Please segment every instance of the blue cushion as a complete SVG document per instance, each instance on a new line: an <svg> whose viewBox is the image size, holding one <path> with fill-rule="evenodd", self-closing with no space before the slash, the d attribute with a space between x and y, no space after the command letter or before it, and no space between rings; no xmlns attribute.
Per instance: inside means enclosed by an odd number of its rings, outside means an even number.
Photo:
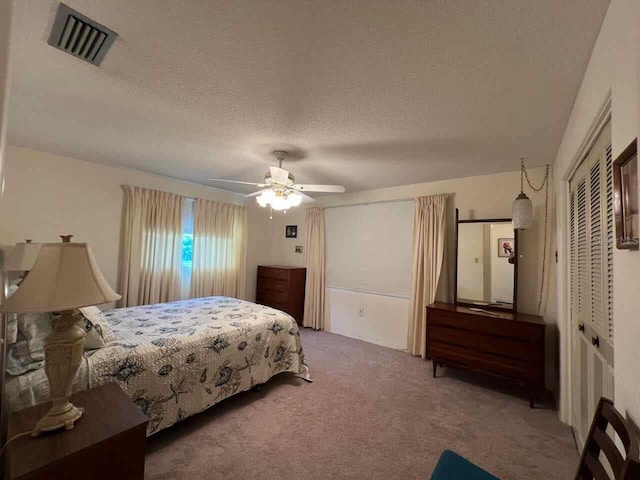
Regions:
<svg viewBox="0 0 640 480"><path fill-rule="evenodd" d="M441 455L434 471L430 479L433 480L500 480L494 476L455 453L449 450L445 450Z"/></svg>

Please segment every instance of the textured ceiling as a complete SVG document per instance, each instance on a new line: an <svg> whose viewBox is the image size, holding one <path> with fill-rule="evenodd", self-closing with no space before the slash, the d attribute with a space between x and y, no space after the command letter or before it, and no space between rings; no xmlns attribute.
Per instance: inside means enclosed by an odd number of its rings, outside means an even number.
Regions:
<svg viewBox="0 0 640 480"><path fill-rule="evenodd" d="M304 159L284 165L303 183L341 183L352 191L518 169L519 157L531 157L530 165L552 163L609 0L418 0L414 1L362 0L179 0L67 0L66 4L116 31L120 35L99 69L45 44L57 5L53 0L18 0L12 42L12 86L9 115L9 143L107 164L119 165L205 184L208 177L258 181L267 169L270 150L289 145L299 148Z"/></svg>

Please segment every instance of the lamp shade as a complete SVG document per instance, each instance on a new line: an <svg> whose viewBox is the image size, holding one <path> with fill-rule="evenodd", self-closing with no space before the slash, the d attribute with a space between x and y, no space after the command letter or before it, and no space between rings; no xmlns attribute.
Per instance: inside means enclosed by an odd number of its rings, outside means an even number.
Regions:
<svg viewBox="0 0 640 480"><path fill-rule="evenodd" d="M533 206L531 201L525 193L520 193L513 204L512 211L512 218L513 228L516 230L521 230L531 228L533 221Z"/></svg>
<svg viewBox="0 0 640 480"><path fill-rule="evenodd" d="M36 260L29 274L18 289L0 307L0 312L27 313L62 311L87 306L103 304L120 299L120 295L113 291L104 278L96 263L90 248L84 243L68 243L42 243Z"/></svg>
<svg viewBox="0 0 640 480"><path fill-rule="evenodd" d="M29 241L17 243L7 256L3 269L6 271L29 271L33 266L38 255L41 245L40 243L32 243Z"/></svg>

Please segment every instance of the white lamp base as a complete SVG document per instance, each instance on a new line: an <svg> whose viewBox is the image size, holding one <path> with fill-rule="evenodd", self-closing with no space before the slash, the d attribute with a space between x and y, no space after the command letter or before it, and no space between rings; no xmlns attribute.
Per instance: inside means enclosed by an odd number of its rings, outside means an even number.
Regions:
<svg viewBox="0 0 640 480"><path fill-rule="evenodd" d="M46 338L44 347L45 355L45 370L49 381L52 406L45 416L38 422L33 431L32 436L38 436L43 432L61 429L69 430L73 428L75 423L83 414L83 409L76 407L69 402L74 379L82 360L86 332L76 324L77 319L73 317L73 311L69 310L61 312L60 316L53 321L53 332Z"/></svg>
<svg viewBox="0 0 640 480"><path fill-rule="evenodd" d="M74 428L75 422L80 419L84 412L84 409L77 407L70 403L69 402L67 410L61 413L53 412L53 408L41 419L37 423L32 433L32 437L36 437L45 432L57 430L63 428L66 430L70 430Z"/></svg>

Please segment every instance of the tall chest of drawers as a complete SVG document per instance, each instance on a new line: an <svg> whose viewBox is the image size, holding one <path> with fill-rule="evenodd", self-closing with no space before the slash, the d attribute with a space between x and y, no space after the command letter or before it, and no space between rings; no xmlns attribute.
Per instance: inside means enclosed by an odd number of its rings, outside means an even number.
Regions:
<svg viewBox="0 0 640 480"><path fill-rule="evenodd" d="M304 309L306 274L306 268L282 266L258 266L256 296L256 303L272 307L283 311L294 317L298 325L302 325Z"/></svg>
<svg viewBox="0 0 640 480"><path fill-rule="evenodd" d="M438 364L448 364L476 371L511 378L526 386L529 391L530 406L533 407L535 390L545 389L545 323L540 316L507 312L486 313L475 311L465 307L436 302L427 307L427 330L426 334L427 356L432 361L434 378Z"/></svg>

